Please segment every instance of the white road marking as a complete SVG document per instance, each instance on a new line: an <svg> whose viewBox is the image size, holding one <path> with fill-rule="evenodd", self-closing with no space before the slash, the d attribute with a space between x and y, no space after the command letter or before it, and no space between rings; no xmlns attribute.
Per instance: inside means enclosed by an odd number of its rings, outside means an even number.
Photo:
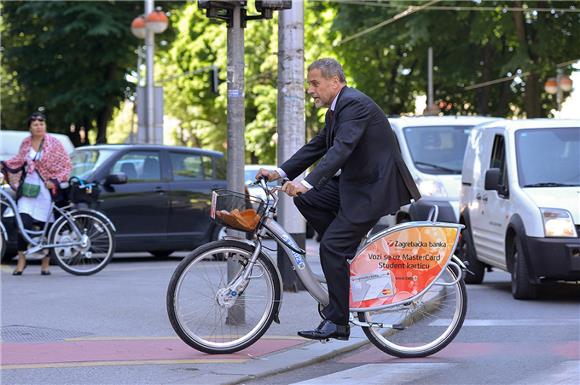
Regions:
<svg viewBox="0 0 580 385"><path fill-rule="evenodd" d="M439 371L450 368L454 364L442 363L406 363L402 364L394 363L389 364L370 364L364 365L328 375L292 384L293 385L350 385L354 384L377 385L407 383L426 377L435 371Z"/></svg>
<svg viewBox="0 0 580 385"><path fill-rule="evenodd" d="M580 324L580 319L466 319L463 324L464 327L478 327L501 326L568 326ZM452 320L441 319L430 323L429 326L448 326Z"/></svg>

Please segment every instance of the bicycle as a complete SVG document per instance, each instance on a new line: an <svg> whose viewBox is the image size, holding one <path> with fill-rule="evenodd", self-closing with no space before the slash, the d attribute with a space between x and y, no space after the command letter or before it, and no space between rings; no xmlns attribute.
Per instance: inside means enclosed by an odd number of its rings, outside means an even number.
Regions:
<svg viewBox="0 0 580 385"><path fill-rule="evenodd" d="M279 271L262 249L262 239L267 236L272 237L284 251L305 288L318 303L319 314L329 301L324 278L312 272L305 257L305 253L285 230L274 220L280 187L268 188L263 180L257 182L271 199L267 203L258 198L225 190L217 190L213 192L210 216L217 222L232 229L244 231L253 235L252 239L230 237L201 246L188 255L177 267L169 283L166 300L167 310L172 327L184 342L202 352L213 354L233 353L252 345L265 333L273 321L280 323L278 316L280 310L282 285ZM409 222L395 226L363 239L355 256L350 263L350 324L362 327L369 340L384 352L401 358L424 357L440 351L454 339L463 324L467 308L467 292L462 278L466 267L454 254L463 225L436 222L438 211L434 206L427 221Z"/></svg>
<svg viewBox="0 0 580 385"><path fill-rule="evenodd" d="M41 230L33 230L25 229L16 202L9 193L0 188L0 206L4 205L11 209L15 218L17 229L30 245L25 254L27 256L45 250L49 251L50 255L64 271L76 275L91 275L100 271L111 261L115 248L115 240L113 234L115 228L112 222L101 212L88 208L78 208L73 196L81 194L97 195L99 185L95 182L87 183L72 177L68 184L69 192L73 200L63 207L59 207L52 201L48 216L44 226ZM4 225L0 225L0 255L3 256L8 235ZM52 224L48 222L52 213L56 219Z"/></svg>

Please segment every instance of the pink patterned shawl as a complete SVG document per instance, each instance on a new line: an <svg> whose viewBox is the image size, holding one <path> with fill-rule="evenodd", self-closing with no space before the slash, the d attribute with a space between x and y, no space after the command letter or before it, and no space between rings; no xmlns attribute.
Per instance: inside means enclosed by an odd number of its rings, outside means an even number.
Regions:
<svg viewBox="0 0 580 385"><path fill-rule="evenodd" d="M20 147L18 154L12 158L3 162L3 171L7 173L9 183L12 189L17 190L22 179L22 172L32 173L35 169L45 181L53 181L57 186L59 182L64 182L68 180L72 167L70 159L66 151L59 140L48 134L45 134L42 150L42 156L39 161L33 162L28 160L28 154L31 148L31 136L24 139ZM26 164L29 164L26 171Z"/></svg>

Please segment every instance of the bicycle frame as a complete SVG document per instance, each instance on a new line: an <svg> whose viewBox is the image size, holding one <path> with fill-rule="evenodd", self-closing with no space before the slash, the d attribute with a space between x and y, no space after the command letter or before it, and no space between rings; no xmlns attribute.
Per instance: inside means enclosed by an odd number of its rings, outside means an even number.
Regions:
<svg viewBox="0 0 580 385"><path fill-rule="evenodd" d="M57 207L52 201L51 206L47 220L45 222L44 228L40 231L29 230L25 229L16 201L6 192L0 188L0 196L5 200L0 200L0 205L5 205L13 210L19 232L21 233L24 238L32 247L25 251L25 255L29 255L37 252L41 250L59 247L84 246L85 239L82 237L85 237L78 228L70 214L75 211L69 209L73 207L72 203L62 208ZM45 240L48 234L50 224L48 220L54 211L58 212L68 222L80 241L54 244L45 243ZM40 235L40 241L36 241L34 238ZM6 239L8 238L6 234Z"/></svg>
<svg viewBox="0 0 580 385"><path fill-rule="evenodd" d="M308 292L319 304L326 306L329 302L329 297L327 289L321 284L325 282L324 277L314 273L311 269L305 257L307 252L303 251L287 231L277 222L273 219L278 199L276 192L282 189L276 188L269 190L265 185L261 185L273 200L260 224L260 228L257 233L256 241L251 242L257 247L249 263L249 267L243 277L238 277L234 286L239 287L240 279L247 279L251 273L252 267L261 249L261 239L267 235L271 236L284 251L300 280ZM407 304L422 296L432 285L445 285L450 286L455 284L462 279L463 271L467 269L461 260L453 255L458 243L460 232L464 226L460 224L437 222L438 209L435 205L430 213L427 221L403 223L386 229L372 236L367 235L361 242L353 261L370 245L377 240L406 229L429 227L430 228L451 228L456 229L456 235L450 250L450 254L436 276L420 291L414 295L399 301L378 306L362 307L351 307L351 321L360 326L396 327L398 325L369 325L356 319L352 314L354 312L368 312ZM448 265L457 273L454 281L445 283L436 281L445 270Z"/></svg>

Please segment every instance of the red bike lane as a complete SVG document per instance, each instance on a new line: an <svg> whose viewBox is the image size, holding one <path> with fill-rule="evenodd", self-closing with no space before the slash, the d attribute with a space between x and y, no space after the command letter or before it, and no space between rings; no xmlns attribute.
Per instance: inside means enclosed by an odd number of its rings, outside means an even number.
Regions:
<svg viewBox="0 0 580 385"><path fill-rule="evenodd" d="M262 338L254 344L241 352L230 354L211 355L197 351L186 344L176 337L151 337L117 338L113 337L68 339L61 342L39 343L0 343L1 356L0 361L0 370L17 369L94 366L135 365L199 364L232 363L243 363L254 358L283 351L304 344L306 340L288 336L267 336Z"/></svg>

